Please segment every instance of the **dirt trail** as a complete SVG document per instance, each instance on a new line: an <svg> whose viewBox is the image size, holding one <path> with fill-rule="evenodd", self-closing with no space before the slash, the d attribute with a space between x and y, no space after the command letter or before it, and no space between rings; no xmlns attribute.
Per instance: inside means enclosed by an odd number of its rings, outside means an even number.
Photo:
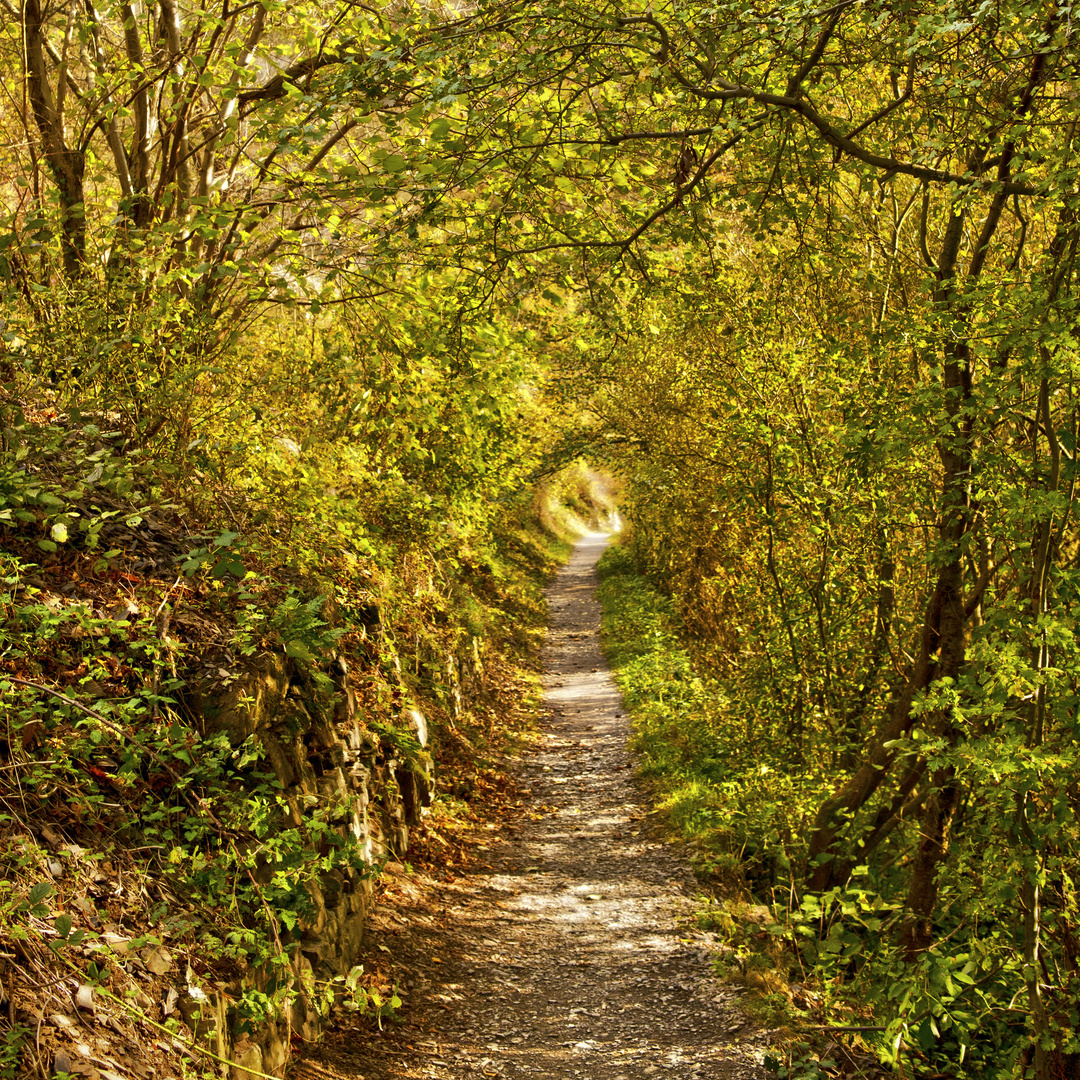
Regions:
<svg viewBox="0 0 1080 1080"><path fill-rule="evenodd" d="M708 938L692 928L693 877L680 851L654 837L645 821L646 804L633 779L623 706L600 651L595 565L607 542L606 534L589 534L577 545L573 556L549 590L550 628L544 655L545 718L542 744L522 765L522 785L530 792L534 811L490 843L491 867L448 883L428 883L425 910L397 907L397 914L377 916L376 933L392 935L393 955L409 971L404 996L410 1005L408 1023L374 1036L337 1035L304 1059L297 1075L372 1080L450 1080L479 1074L487 1077L622 1080L664 1075L681 1080L761 1078L765 1036L751 1027L737 1008L738 991L718 984L709 963Z"/></svg>

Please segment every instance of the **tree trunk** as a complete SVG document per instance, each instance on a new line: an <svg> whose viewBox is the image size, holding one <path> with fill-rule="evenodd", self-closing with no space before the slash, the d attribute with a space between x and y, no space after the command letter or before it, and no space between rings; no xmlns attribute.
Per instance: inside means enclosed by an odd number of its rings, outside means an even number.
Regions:
<svg viewBox="0 0 1080 1080"><path fill-rule="evenodd" d="M77 276L85 259L86 243L86 229L84 211L84 177L85 159L82 150L69 148L65 138L63 107L63 87L59 85L55 95L48 78L44 32L44 18L39 0L25 0L23 11L23 26L25 39L27 89L35 121L41 136L42 151L55 182L62 209L61 226L62 259L65 272L70 279Z"/></svg>
<svg viewBox="0 0 1080 1080"><path fill-rule="evenodd" d="M894 705L887 723L881 728L863 765L818 812L809 843L810 870L809 887L819 892L841 883L840 874L848 861L837 843L843 826L877 791L896 757L889 744L905 735L912 726L911 706L916 696L938 678L957 676L964 663L966 616L962 593L963 572L959 547L969 522L968 491L971 475L971 418L967 405L971 392L970 360L965 340L954 343L946 354L942 380L942 393L948 424L938 442L943 471L938 530L947 562L939 567L935 589L925 612L918 654L906 687ZM923 815L934 831L920 844L921 860L917 858L909 896L912 920L925 919L924 904L936 901L936 887L924 875L934 876L947 839L948 825L957 802L954 794L943 798L930 797ZM939 284L936 298L943 312L951 309L954 293L953 279L965 222L964 210L950 214L938 263ZM952 782L943 782L936 790L946 792Z"/></svg>

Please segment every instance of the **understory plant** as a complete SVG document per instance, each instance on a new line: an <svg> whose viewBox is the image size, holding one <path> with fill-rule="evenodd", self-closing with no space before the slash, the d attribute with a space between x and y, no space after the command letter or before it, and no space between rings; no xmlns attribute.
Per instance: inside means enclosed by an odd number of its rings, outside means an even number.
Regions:
<svg viewBox="0 0 1080 1080"><path fill-rule="evenodd" d="M813 865L806 836L826 778L813 761L794 764L761 717L757 703L736 697L732 681L712 674L686 650L671 600L636 572L629 549L616 546L601 562L605 649L632 714L641 769L671 823L692 845L699 872L720 891L719 908L733 914L703 916L729 942L729 976L740 978L757 966L775 974L763 983L786 998L786 1025L827 1021L858 1032L857 1042L880 1061L914 1072L950 1069L953 1076L1015 1077L1030 1057L1030 1014L1015 1004L1025 991L1025 954L1014 928L1014 910L1023 889L1023 865L1014 852L1015 791L1010 782L968 808L963 821L970 836L957 841L952 872L940 885L947 911L941 918L942 942L912 960L896 940L904 917L904 881L878 853L851 867L842 883L820 892L805 884ZM1075 911L1071 872L1058 855L1042 863L1047 970L1055 974L1046 996L1055 1002L1051 1023L1062 1052L1073 1052L1072 976L1064 946ZM1055 773L1069 774L1066 759L1040 759L1039 772L1028 772L1022 748L1010 762L997 749L993 764L970 744L964 768L1024 777L1021 784L1052 792ZM766 905L765 936L741 933L741 898ZM1062 788L1055 806L1062 838L1072 829L1072 807ZM904 750L911 754L927 753L926 737L916 733ZM814 1075L807 1057L805 1066L790 1065L790 1077Z"/></svg>

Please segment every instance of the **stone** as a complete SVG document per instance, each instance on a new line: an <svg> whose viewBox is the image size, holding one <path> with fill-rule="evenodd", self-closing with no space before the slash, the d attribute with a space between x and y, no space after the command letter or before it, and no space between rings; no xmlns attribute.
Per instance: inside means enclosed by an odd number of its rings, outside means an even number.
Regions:
<svg viewBox="0 0 1080 1080"><path fill-rule="evenodd" d="M337 942L340 950L341 960L341 967L346 971L352 967L360 953L364 938L364 911L362 906L359 912L360 917L350 919L344 922L337 936Z"/></svg>
<svg viewBox="0 0 1080 1080"><path fill-rule="evenodd" d="M426 749L428 742L428 727L426 717L417 707L405 711L404 718L405 724L414 734L421 747Z"/></svg>
<svg viewBox="0 0 1080 1080"><path fill-rule="evenodd" d="M288 1056L287 1048L281 1038L276 1025L270 1025L266 1031L262 1045L262 1052L265 1072L276 1076L286 1063Z"/></svg>
<svg viewBox="0 0 1080 1080"><path fill-rule="evenodd" d="M289 682L291 662L286 656L262 656L253 667L231 682L225 693L211 703L204 704L202 711L209 732L225 730L230 734L230 740L238 744L264 726L266 718L275 717L281 709Z"/></svg>
<svg viewBox="0 0 1080 1080"><path fill-rule="evenodd" d="M356 691L349 686L350 665L334 652L327 659L333 685L316 682L301 663L285 655L266 655L230 675L228 687L217 683L187 695L187 705L204 717L206 732L226 731L234 744L254 735L282 786L281 797L286 809L285 827L306 828L306 817L316 808L341 808L331 823L341 836L356 844L369 867L408 850L411 826L419 821L433 794L433 761L424 748L429 740L428 721L420 709L409 705L396 719L417 738L406 757L397 741L365 730ZM297 994L287 1015L233 1040L226 1000L236 1001L249 987L273 994L280 973L253 969L228 987L227 996L211 993L205 1001L197 999L192 987L174 986L166 1003L165 1014L175 1011L231 1065L225 1067L232 1080L255 1080L255 1072L280 1076L288 1060L290 1034L312 1042L320 1036L324 1021L306 998L313 987L350 971L360 954L376 881L370 873L341 869L327 873L310 886L311 909L301 926L303 948L291 959ZM159 976L175 970L174 957L162 949L141 951L142 961ZM255 881L266 884L272 869L264 864L254 870ZM467 658L462 666L475 673L479 654L473 642L474 663Z"/></svg>
<svg viewBox="0 0 1080 1080"><path fill-rule="evenodd" d="M265 1072L262 1049L256 1044L247 1043L242 1050L234 1049L232 1059L234 1063L230 1070L230 1080L262 1080L254 1074Z"/></svg>

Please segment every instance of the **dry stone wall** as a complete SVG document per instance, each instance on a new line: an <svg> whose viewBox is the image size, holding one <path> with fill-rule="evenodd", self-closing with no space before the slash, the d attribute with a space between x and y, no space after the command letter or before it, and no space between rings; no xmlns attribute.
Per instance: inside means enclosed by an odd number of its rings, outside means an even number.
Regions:
<svg viewBox="0 0 1080 1080"><path fill-rule="evenodd" d="M339 830L356 844L365 861L372 869L407 852L410 828L419 822L433 795L433 762L427 748L427 722L420 710L408 706L395 717L397 729L411 738L375 733L362 722L355 691L349 685L349 660L339 656L331 658L329 679L319 679L287 656L264 657L220 694L197 695L197 707L208 732L225 730L236 744L255 735L282 786L282 796L295 827L302 827L305 805L340 807ZM290 956L288 977L293 983L288 1011L256 1032L239 1035L222 994L197 1003L181 997L179 1009L215 1054L234 1063L232 1080L248 1080L259 1073L281 1076L293 1034L306 1042L318 1038L323 1022L314 1001L314 986L348 974L359 956L373 893L375 874L348 868L327 871L310 890L311 914L299 927L299 943ZM240 985L229 988L228 997L237 1000L246 988L271 994L280 984L281 972L262 970L250 973Z"/></svg>

